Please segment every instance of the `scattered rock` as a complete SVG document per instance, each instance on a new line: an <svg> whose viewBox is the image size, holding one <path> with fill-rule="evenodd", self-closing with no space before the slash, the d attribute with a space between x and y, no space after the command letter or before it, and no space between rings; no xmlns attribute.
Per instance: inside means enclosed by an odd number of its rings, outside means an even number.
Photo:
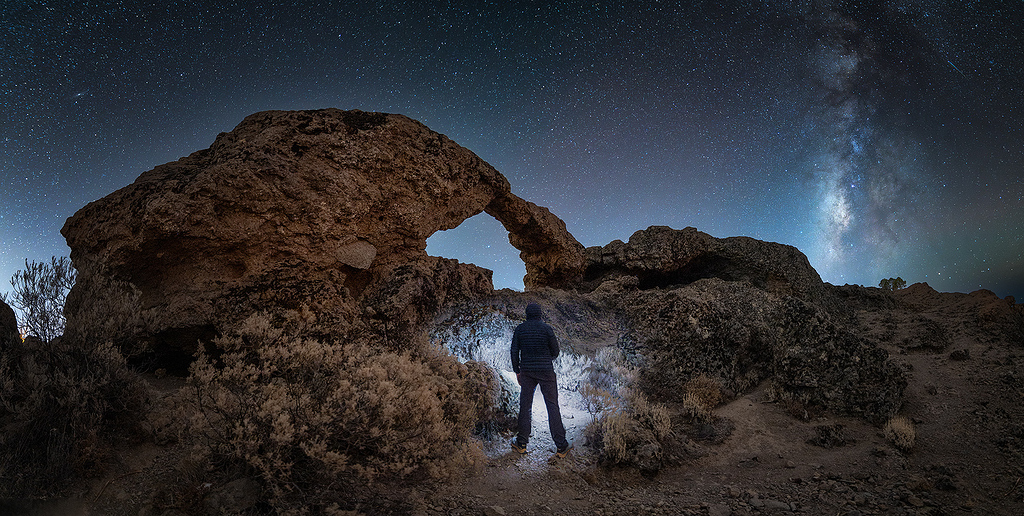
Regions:
<svg viewBox="0 0 1024 516"><path fill-rule="evenodd" d="M792 506L788 503L773 499L765 499L764 502L764 507L769 510L786 511L792 510Z"/></svg>
<svg viewBox="0 0 1024 516"><path fill-rule="evenodd" d="M709 516L730 516L732 512L729 506L724 504L710 504L707 509Z"/></svg>

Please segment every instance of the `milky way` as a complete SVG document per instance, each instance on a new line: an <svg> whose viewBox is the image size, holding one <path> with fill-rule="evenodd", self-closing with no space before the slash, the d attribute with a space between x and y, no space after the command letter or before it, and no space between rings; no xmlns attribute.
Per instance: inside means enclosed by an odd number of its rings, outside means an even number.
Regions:
<svg viewBox="0 0 1024 516"><path fill-rule="evenodd" d="M797 246L827 282L877 285L881 278L899 275L910 283L925 281L939 290L967 292L983 288L1024 298L1024 4L1015 2L780 0L589 2L328 2L300 0L249 2L180 0L146 3L12 0L0 7L0 175L6 188L0 197L0 292L25 259L40 261L69 253L58 230L75 210L133 181L142 172L209 146L219 132L230 130L248 114L267 109L339 108L402 113L469 148L508 177L516 194L552 210L585 246L602 245L652 225L691 226L717 237L740 235ZM481 214L452 231L432 237L427 251L494 269L496 286L522 288L523 265L497 222Z"/></svg>
<svg viewBox="0 0 1024 516"><path fill-rule="evenodd" d="M863 30L858 22L837 11L810 12L810 26L818 34L817 43L810 56L811 81L818 97L812 114L816 119L817 153L811 156L815 185L817 237L807 251L821 274L828 278L842 277L846 271L856 268L882 278L899 259L900 248L908 243L911 228L919 225L912 206L921 202L917 142L891 123L892 114L881 113L877 97L898 92L905 80L903 71L884 69L895 64L883 58L880 48L895 42L878 42Z"/></svg>

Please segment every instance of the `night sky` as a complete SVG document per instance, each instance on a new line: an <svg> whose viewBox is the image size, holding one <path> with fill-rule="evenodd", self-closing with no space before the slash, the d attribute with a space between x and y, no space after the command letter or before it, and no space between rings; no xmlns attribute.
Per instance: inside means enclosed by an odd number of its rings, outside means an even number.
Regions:
<svg viewBox="0 0 1024 516"><path fill-rule="evenodd" d="M909 284L924 281L940 291L968 292L982 288L1024 299L1024 2L842 1L577 2L447 1L421 2L193 2L25 1L4 0L0 13L0 201L0 292L11 289L8 280L28 259L40 261L70 253L58 230L75 210L132 182L141 173L209 146L219 132L229 131L247 115L261 110L335 108L398 113L414 118L468 148L502 172L518 195L552 210L584 246L603 245L652 225L691 226L717 237L746 236L798 246L826 282L876 286L881 278L900 276ZM522 288L523 266L499 223L483 214L429 240L427 252L493 268L496 287Z"/></svg>

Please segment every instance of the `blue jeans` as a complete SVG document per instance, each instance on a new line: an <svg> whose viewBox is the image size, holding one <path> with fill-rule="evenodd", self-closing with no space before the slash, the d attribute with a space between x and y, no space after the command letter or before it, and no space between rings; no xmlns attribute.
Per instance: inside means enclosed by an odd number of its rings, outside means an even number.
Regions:
<svg viewBox="0 0 1024 516"><path fill-rule="evenodd" d="M567 448L566 432L561 418L558 400L558 393L557 380L554 371L522 371L519 377L521 387L520 400L520 408L517 429L518 433L517 440L518 444L525 447L528 443L532 428L532 407L536 388L539 384L545 403L548 416L550 433L555 444L559 449Z"/></svg>

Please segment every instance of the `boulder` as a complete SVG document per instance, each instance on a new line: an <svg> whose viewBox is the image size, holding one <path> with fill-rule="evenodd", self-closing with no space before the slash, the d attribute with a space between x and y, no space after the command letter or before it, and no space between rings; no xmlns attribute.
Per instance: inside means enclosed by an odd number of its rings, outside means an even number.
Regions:
<svg viewBox="0 0 1024 516"><path fill-rule="evenodd" d="M684 285L703 278L718 278L728 281L743 281L776 296L795 296L826 307L834 306L833 296L803 254L796 247L745 237L715 238L692 227L678 230L663 226L652 226L647 229L635 232L626 243L616 240L602 247L586 248L586 266L581 286L585 290L595 290L608 281L621 281L622 276L633 276L640 289L665 288Z"/></svg>
<svg viewBox="0 0 1024 516"><path fill-rule="evenodd" d="M220 134L209 148L142 174L134 183L84 207L68 219L63 229L82 286L68 296L68 328L92 324L105 311L96 305L96 285L118 282L137 293L139 337L180 341L185 347L256 310L309 310L351 322L361 318L368 303L379 303L406 277L428 282L453 281L457 284L418 285L410 301L433 295L439 303L451 292L473 296L491 290L489 270L425 255L426 239L436 231L450 229L485 210L504 224L526 263L528 288L538 288L575 281L582 273L583 249L551 212L514 196L504 176L470 151L420 123L400 115L329 109L310 111L268 111L247 116L232 132ZM392 306L374 312L391 317L407 317L409 310ZM407 328L418 325L420 318L401 320Z"/></svg>
<svg viewBox="0 0 1024 516"><path fill-rule="evenodd" d="M639 368L642 389L659 399L681 402L687 380L701 374L719 380L728 392L744 393L767 381L773 385L776 395L807 405L863 417L872 421L883 421L900 407L907 382L905 374L884 349L854 333L848 326L836 322L826 310L793 296L779 297L745 282L709 278L669 288L638 290L614 295L598 294L604 301L618 306L627 329L618 343Z"/></svg>

